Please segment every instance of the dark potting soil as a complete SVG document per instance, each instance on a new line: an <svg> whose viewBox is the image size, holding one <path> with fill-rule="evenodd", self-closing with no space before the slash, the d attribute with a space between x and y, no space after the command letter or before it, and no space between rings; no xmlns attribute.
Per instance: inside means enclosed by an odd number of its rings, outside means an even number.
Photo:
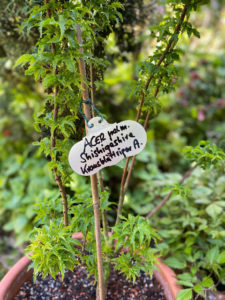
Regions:
<svg viewBox="0 0 225 300"><path fill-rule="evenodd" d="M24 284L21 288L18 294L13 300L26 300L30 299L41 300L56 300L60 299L69 300L75 299L84 300L95 300L96 287L93 284L93 277L87 278L87 274L84 267L77 267L74 272L66 271L63 283L61 280L61 275L58 274L55 281L51 276L47 276L44 280L39 275L34 285L33 280L32 280ZM165 300L162 288L155 278L150 279L149 276L142 272L137 280L133 285L132 281L127 281L124 276L115 271L112 271L108 285L107 300L148 300L146 299L155 300Z"/></svg>

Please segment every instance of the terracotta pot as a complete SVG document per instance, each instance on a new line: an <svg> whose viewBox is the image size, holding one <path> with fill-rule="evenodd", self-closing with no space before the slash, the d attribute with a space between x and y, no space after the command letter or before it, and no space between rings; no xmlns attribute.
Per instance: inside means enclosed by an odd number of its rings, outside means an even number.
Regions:
<svg viewBox="0 0 225 300"><path fill-rule="evenodd" d="M29 281L32 277L33 273L32 269L28 271L28 267L31 263L31 260L25 256L18 261L10 270L5 276L0 283L0 300L12 300L13 298L18 292L20 288L24 283L24 282ZM181 288L176 284L177 279L175 274L172 269L171 269L166 265L159 259L157 264L158 270L154 270L154 275L163 288L165 296L167 300L175 300L178 292ZM73 238L79 239L83 238L81 233L77 233L73 235Z"/></svg>

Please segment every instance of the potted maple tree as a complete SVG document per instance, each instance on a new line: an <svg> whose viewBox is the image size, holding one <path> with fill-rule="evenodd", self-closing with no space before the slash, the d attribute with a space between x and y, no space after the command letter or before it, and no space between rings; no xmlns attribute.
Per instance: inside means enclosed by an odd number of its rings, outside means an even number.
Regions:
<svg viewBox="0 0 225 300"><path fill-rule="evenodd" d="M106 212L110 209L112 204L109 200L109 190L104 187L101 172L90 176L91 182L91 195L86 191L77 191L73 197L67 190L72 176L72 171L68 163L68 153L74 142L79 140L83 133L84 124L78 121L79 107L82 99L85 119L88 120L92 117L90 103L94 104L94 82L100 79L108 64L104 56L104 41L111 31L122 22L123 5L119 2L109 1L86 1L82 2L68 1L45 0L32 7L30 17L23 23L22 30L30 30L37 27L41 36L36 45L36 51L31 54L26 54L19 58L17 65L21 64L26 66L25 74L34 76L35 80L40 81L46 92L46 98L42 109L35 117L35 128L39 131L45 130L46 134L40 141L35 143L49 160L49 166L53 173L62 201L62 215L58 210L53 216L50 212L55 209L54 204L41 207L38 214L39 226L35 228L31 238L31 242L27 250L30 255L33 271L27 272L27 268L31 261L26 258L22 258L22 264L16 266L15 273L7 275L0 288L3 299L10 299L20 284L33 273L35 279L40 272L44 277L49 273L53 278L60 272L63 280L66 270L74 270L75 265L85 265L89 275L93 275L97 286L97 296L101 300L105 299L107 292L107 285L112 269L116 270L124 274L128 280L135 282L141 272L152 275L157 263L158 252L157 245L160 238L155 229L150 226L148 219L138 216L122 216L123 203L135 161L133 156L130 166L128 157L123 172L116 221L113 226L108 227ZM140 99L136 122L146 111L144 126L146 130L150 119L159 111L159 103L157 97L159 91L168 92L172 89L177 75L177 70L173 63L179 57L176 45L180 34L187 31L189 35L198 35L197 30L187 21L191 11L201 5L201 1L169 1L175 13L171 16L165 18L162 24L154 28L152 35L156 37L158 44L154 54L140 64L139 79L133 83L133 96ZM161 263L158 265L160 272L154 271L166 290L168 283L164 284L162 277L174 277L173 272ZM168 289L167 299L174 299L179 289L175 284L176 279L172 278L173 286ZM10 291L5 288L7 279L15 287ZM75 238L71 237L75 231L80 234ZM16 282L13 278L14 274L19 275ZM91 93L91 103L89 98Z"/></svg>

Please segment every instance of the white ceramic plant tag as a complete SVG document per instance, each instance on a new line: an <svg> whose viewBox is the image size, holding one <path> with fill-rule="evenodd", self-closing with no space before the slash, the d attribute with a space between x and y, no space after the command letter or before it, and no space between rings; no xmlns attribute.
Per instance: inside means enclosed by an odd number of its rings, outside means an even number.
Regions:
<svg viewBox="0 0 225 300"><path fill-rule="evenodd" d="M144 149L147 139L145 129L138 123L134 121L128 120L119 123L109 124L104 118L101 122L101 117L93 117L88 123L94 127L88 129L88 135L72 147L69 154L69 161L70 165L75 172L81 175L86 176L93 175L103 168L116 164L123 159L127 157L136 155Z"/></svg>

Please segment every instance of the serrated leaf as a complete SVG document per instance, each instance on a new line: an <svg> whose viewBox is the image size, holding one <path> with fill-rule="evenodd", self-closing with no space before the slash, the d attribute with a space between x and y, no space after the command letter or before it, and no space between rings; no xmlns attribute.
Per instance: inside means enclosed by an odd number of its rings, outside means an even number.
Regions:
<svg viewBox="0 0 225 300"><path fill-rule="evenodd" d="M188 300L192 299L192 289L190 288L188 289L184 289L179 291L177 296L176 300Z"/></svg>
<svg viewBox="0 0 225 300"><path fill-rule="evenodd" d="M42 82L43 86L45 89L55 85L55 84L57 81L57 77L53 74L50 74L46 75Z"/></svg>
<svg viewBox="0 0 225 300"><path fill-rule="evenodd" d="M193 289L197 294L202 294L203 288L200 284L196 284Z"/></svg>
<svg viewBox="0 0 225 300"><path fill-rule="evenodd" d="M195 36L199 38L200 38L200 34L198 30L194 28L193 27L192 32L194 35Z"/></svg>
<svg viewBox="0 0 225 300"><path fill-rule="evenodd" d="M33 59L33 56L30 54L25 54L21 56L17 59L17 60L14 67L17 67L18 65L22 65L22 66L29 62Z"/></svg>
<svg viewBox="0 0 225 300"><path fill-rule="evenodd" d="M211 264L217 263L216 262L219 254L219 250L217 246L216 246L212 248L207 251L206 256L206 260Z"/></svg>
<svg viewBox="0 0 225 300"><path fill-rule="evenodd" d="M193 284L191 282L182 280L178 280L180 281L177 281L177 285L178 284L182 286L193 287Z"/></svg>
<svg viewBox="0 0 225 300"><path fill-rule="evenodd" d="M75 63L73 58L71 57L66 57L64 60L67 67L70 72L74 73L75 71Z"/></svg>
<svg viewBox="0 0 225 300"><path fill-rule="evenodd" d="M207 206L206 210L207 214L213 218L214 219L223 211L222 207L219 206L215 203L210 204L209 206Z"/></svg>
<svg viewBox="0 0 225 300"><path fill-rule="evenodd" d="M59 18L58 25L59 23L60 31L60 40L62 40L65 30L66 19L64 19L63 15L60 15Z"/></svg>
<svg viewBox="0 0 225 300"><path fill-rule="evenodd" d="M177 278L184 281L189 281L190 283L193 279L193 276L189 273L182 273L184 274L179 274L178 273Z"/></svg>
<svg viewBox="0 0 225 300"><path fill-rule="evenodd" d="M220 264L225 264L225 251L224 251L220 253L217 259L217 262Z"/></svg>
<svg viewBox="0 0 225 300"><path fill-rule="evenodd" d="M205 277L201 282L200 284L204 287L207 288L209 288L214 285L214 283L211 277Z"/></svg>
<svg viewBox="0 0 225 300"><path fill-rule="evenodd" d="M184 260L180 260L175 257L170 257L164 260L164 262L169 266L172 268L179 269L184 269L186 266L186 262Z"/></svg>

